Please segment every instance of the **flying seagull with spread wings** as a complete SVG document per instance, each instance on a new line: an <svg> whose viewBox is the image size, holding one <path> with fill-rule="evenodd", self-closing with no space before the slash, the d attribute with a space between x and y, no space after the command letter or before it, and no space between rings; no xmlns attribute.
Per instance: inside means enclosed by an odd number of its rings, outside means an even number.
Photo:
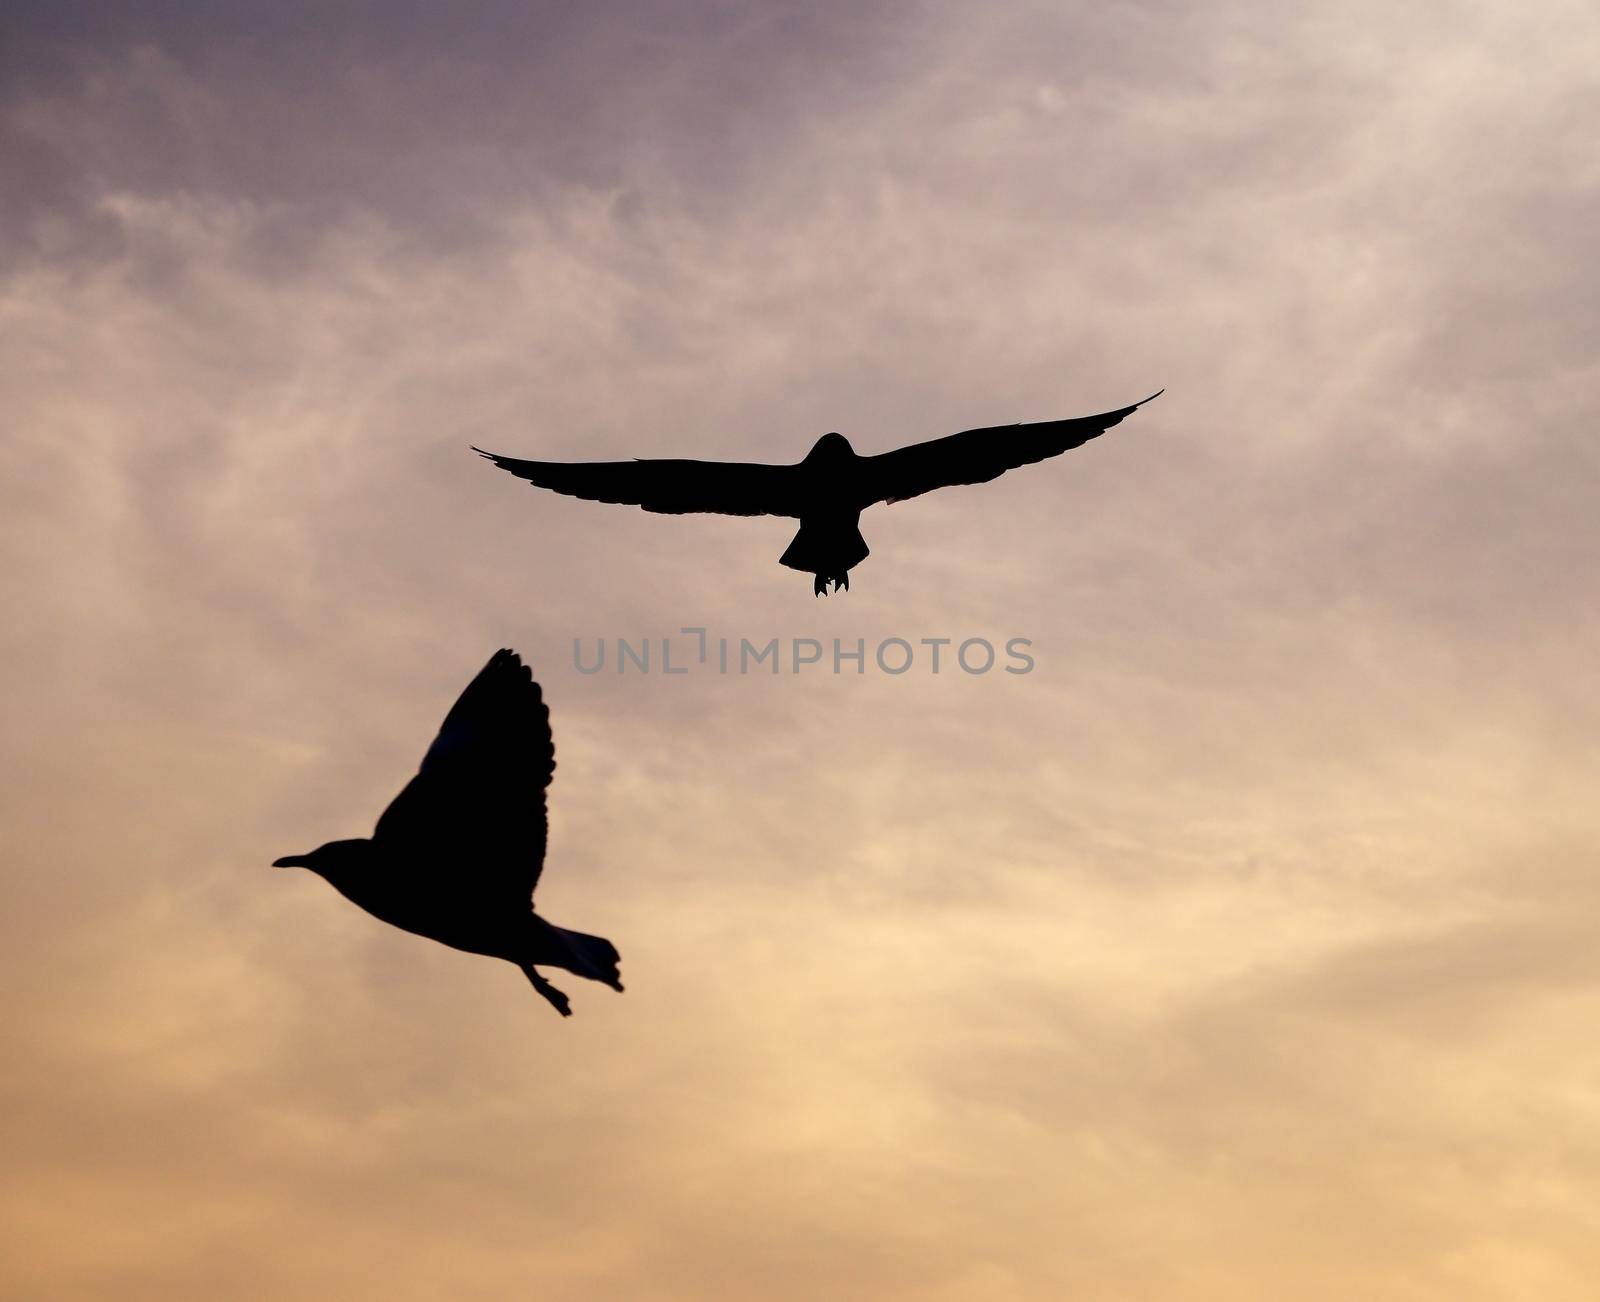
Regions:
<svg viewBox="0 0 1600 1302"><path fill-rule="evenodd" d="M700 512L745 516L773 515L799 518L800 526L779 563L814 575L814 594L849 587L848 571L870 554L858 527L860 512L873 504L900 502L943 487L987 482L1010 470L1050 458L1090 441L1163 392L1159 392L1124 408L1080 418L980 428L870 456L859 456L845 437L834 431L821 437L802 461L794 465L666 459L576 463L523 460L472 448L498 466L545 489L589 500L638 506L647 511L669 514Z"/></svg>
<svg viewBox="0 0 1600 1302"><path fill-rule="evenodd" d="M389 924L464 951L505 959L519 966L539 993L564 1016L570 1015L569 1000L537 971L538 965L561 968L621 990L618 950L604 938L556 927L533 912L531 898L545 859L548 829L546 793L556 767L548 711L531 673L512 650L499 650L459 696L413 778L382 814L370 839L334 840L307 854L279 858L274 867L307 867L364 910Z"/></svg>

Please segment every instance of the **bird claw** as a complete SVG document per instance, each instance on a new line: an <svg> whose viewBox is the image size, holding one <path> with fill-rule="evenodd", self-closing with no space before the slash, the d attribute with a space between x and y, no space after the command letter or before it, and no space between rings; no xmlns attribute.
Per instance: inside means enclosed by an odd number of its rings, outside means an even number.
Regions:
<svg viewBox="0 0 1600 1302"><path fill-rule="evenodd" d="M832 583L834 592L849 589L848 573L830 577L817 573L814 583L814 596L826 595L829 589L829 584Z"/></svg>
<svg viewBox="0 0 1600 1302"><path fill-rule="evenodd" d="M552 985L530 965L523 967L523 970L538 993L557 1010L562 1017L572 1016L569 998L564 993Z"/></svg>
<svg viewBox="0 0 1600 1302"><path fill-rule="evenodd" d="M826 595L828 588L828 579L824 576L820 574L815 576L814 587L814 596Z"/></svg>

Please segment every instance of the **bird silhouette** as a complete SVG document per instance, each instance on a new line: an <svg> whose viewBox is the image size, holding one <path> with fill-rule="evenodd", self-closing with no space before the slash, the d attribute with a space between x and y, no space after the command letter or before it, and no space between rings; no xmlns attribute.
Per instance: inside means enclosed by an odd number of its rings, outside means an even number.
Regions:
<svg viewBox="0 0 1600 1302"><path fill-rule="evenodd" d="M501 649L489 660L449 711L418 772L382 814L370 839L334 840L307 854L279 857L274 867L307 867L364 910L388 924L461 950L507 960L519 966L538 992L564 1016L570 1016L570 1001L537 971L537 966L558 967L621 990L618 950L606 939L554 926L533 912L532 895L541 873L549 835L546 794L555 766L549 715L538 684L513 650Z"/></svg>
<svg viewBox="0 0 1600 1302"><path fill-rule="evenodd" d="M793 465L668 459L575 463L523 460L472 448L497 466L546 489L589 500L638 506L653 513L676 514L700 512L742 516L768 515L798 517L801 526L780 559L782 565L814 575L814 595L849 588L849 571L870 553L858 527L860 512L877 502L897 503L943 487L987 482L1010 470L1061 454L1098 436L1165 390L1141 401L1114 411L1065 420L977 428L875 455L859 456L841 433L823 434L803 460Z"/></svg>

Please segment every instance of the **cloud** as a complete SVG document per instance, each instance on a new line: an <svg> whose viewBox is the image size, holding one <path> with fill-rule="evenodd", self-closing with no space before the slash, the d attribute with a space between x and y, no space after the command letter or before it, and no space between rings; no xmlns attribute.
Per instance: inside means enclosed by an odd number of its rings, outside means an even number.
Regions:
<svg viewBox="0 0 1600 1302"><path fill-rule="evenodd" d="M545 7L14 8L0 127L5 163L0 547L11 586L0 654L14 691L0 745L7 844L8 1118L12 1288L60 1296L484 1295L991 1298L1584 1297L1594 1272L1590 1127L1593 723L1592 314L1583 116L1596 31L1575 4L1529 17L1483 3L1433 15L1148 5L1084 14L1049 6L639 6ZM543 1016L516 972L386 931L272 858L371 826L470 672L507 643L531 657L551 699L560 764L542 909L620 943L629 993L582 990L570 1025ZM1099 410L1169 389L1114 433L1053 464L867 516L871 555L847 597L820 602L777 564L782 522L658 517L536 494L470 455L798 457L820 431L842 429L866 452L975 425ZM681 637L685 625L736 638L1029 637L1032 674L580 675L572 639Z"/></svg>

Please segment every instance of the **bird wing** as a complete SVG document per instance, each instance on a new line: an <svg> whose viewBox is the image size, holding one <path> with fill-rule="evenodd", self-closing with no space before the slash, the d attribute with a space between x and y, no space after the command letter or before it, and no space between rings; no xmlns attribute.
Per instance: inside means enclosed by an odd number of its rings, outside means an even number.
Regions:
<svg viewBox="0 0 1600 1302"><path fill-rule="evenodd" d="M404 849L411 860L427 856L438 860L442 871L460 870L531 895L543 866L549 829L545 794L556 768L549 717L538 683L514 651L499 649L456 700L424 758L419 771L380 816L373 839Z"/></svg>
<svg viewBox="0 0 1600 1302"><path fill-rule="evenodd" d="M472 448L504 470L552 491L593 501L634 505L651 512L673 514L703 512L743 516L772 515L798 515L798 478L795 466L672 459L639 459L630 461L574 463L521 460Z"/></svg>
<svg viewBox="0 0 1600 1302"><path fill-rule="evenodd" d="M1113 411L1074 419L978 428L864 458L861 473L867 502L899 502L942 487L989 482L1008 470L1053 457L1093 439L1160 394L1162 390L1139 402Z"/></svg>

